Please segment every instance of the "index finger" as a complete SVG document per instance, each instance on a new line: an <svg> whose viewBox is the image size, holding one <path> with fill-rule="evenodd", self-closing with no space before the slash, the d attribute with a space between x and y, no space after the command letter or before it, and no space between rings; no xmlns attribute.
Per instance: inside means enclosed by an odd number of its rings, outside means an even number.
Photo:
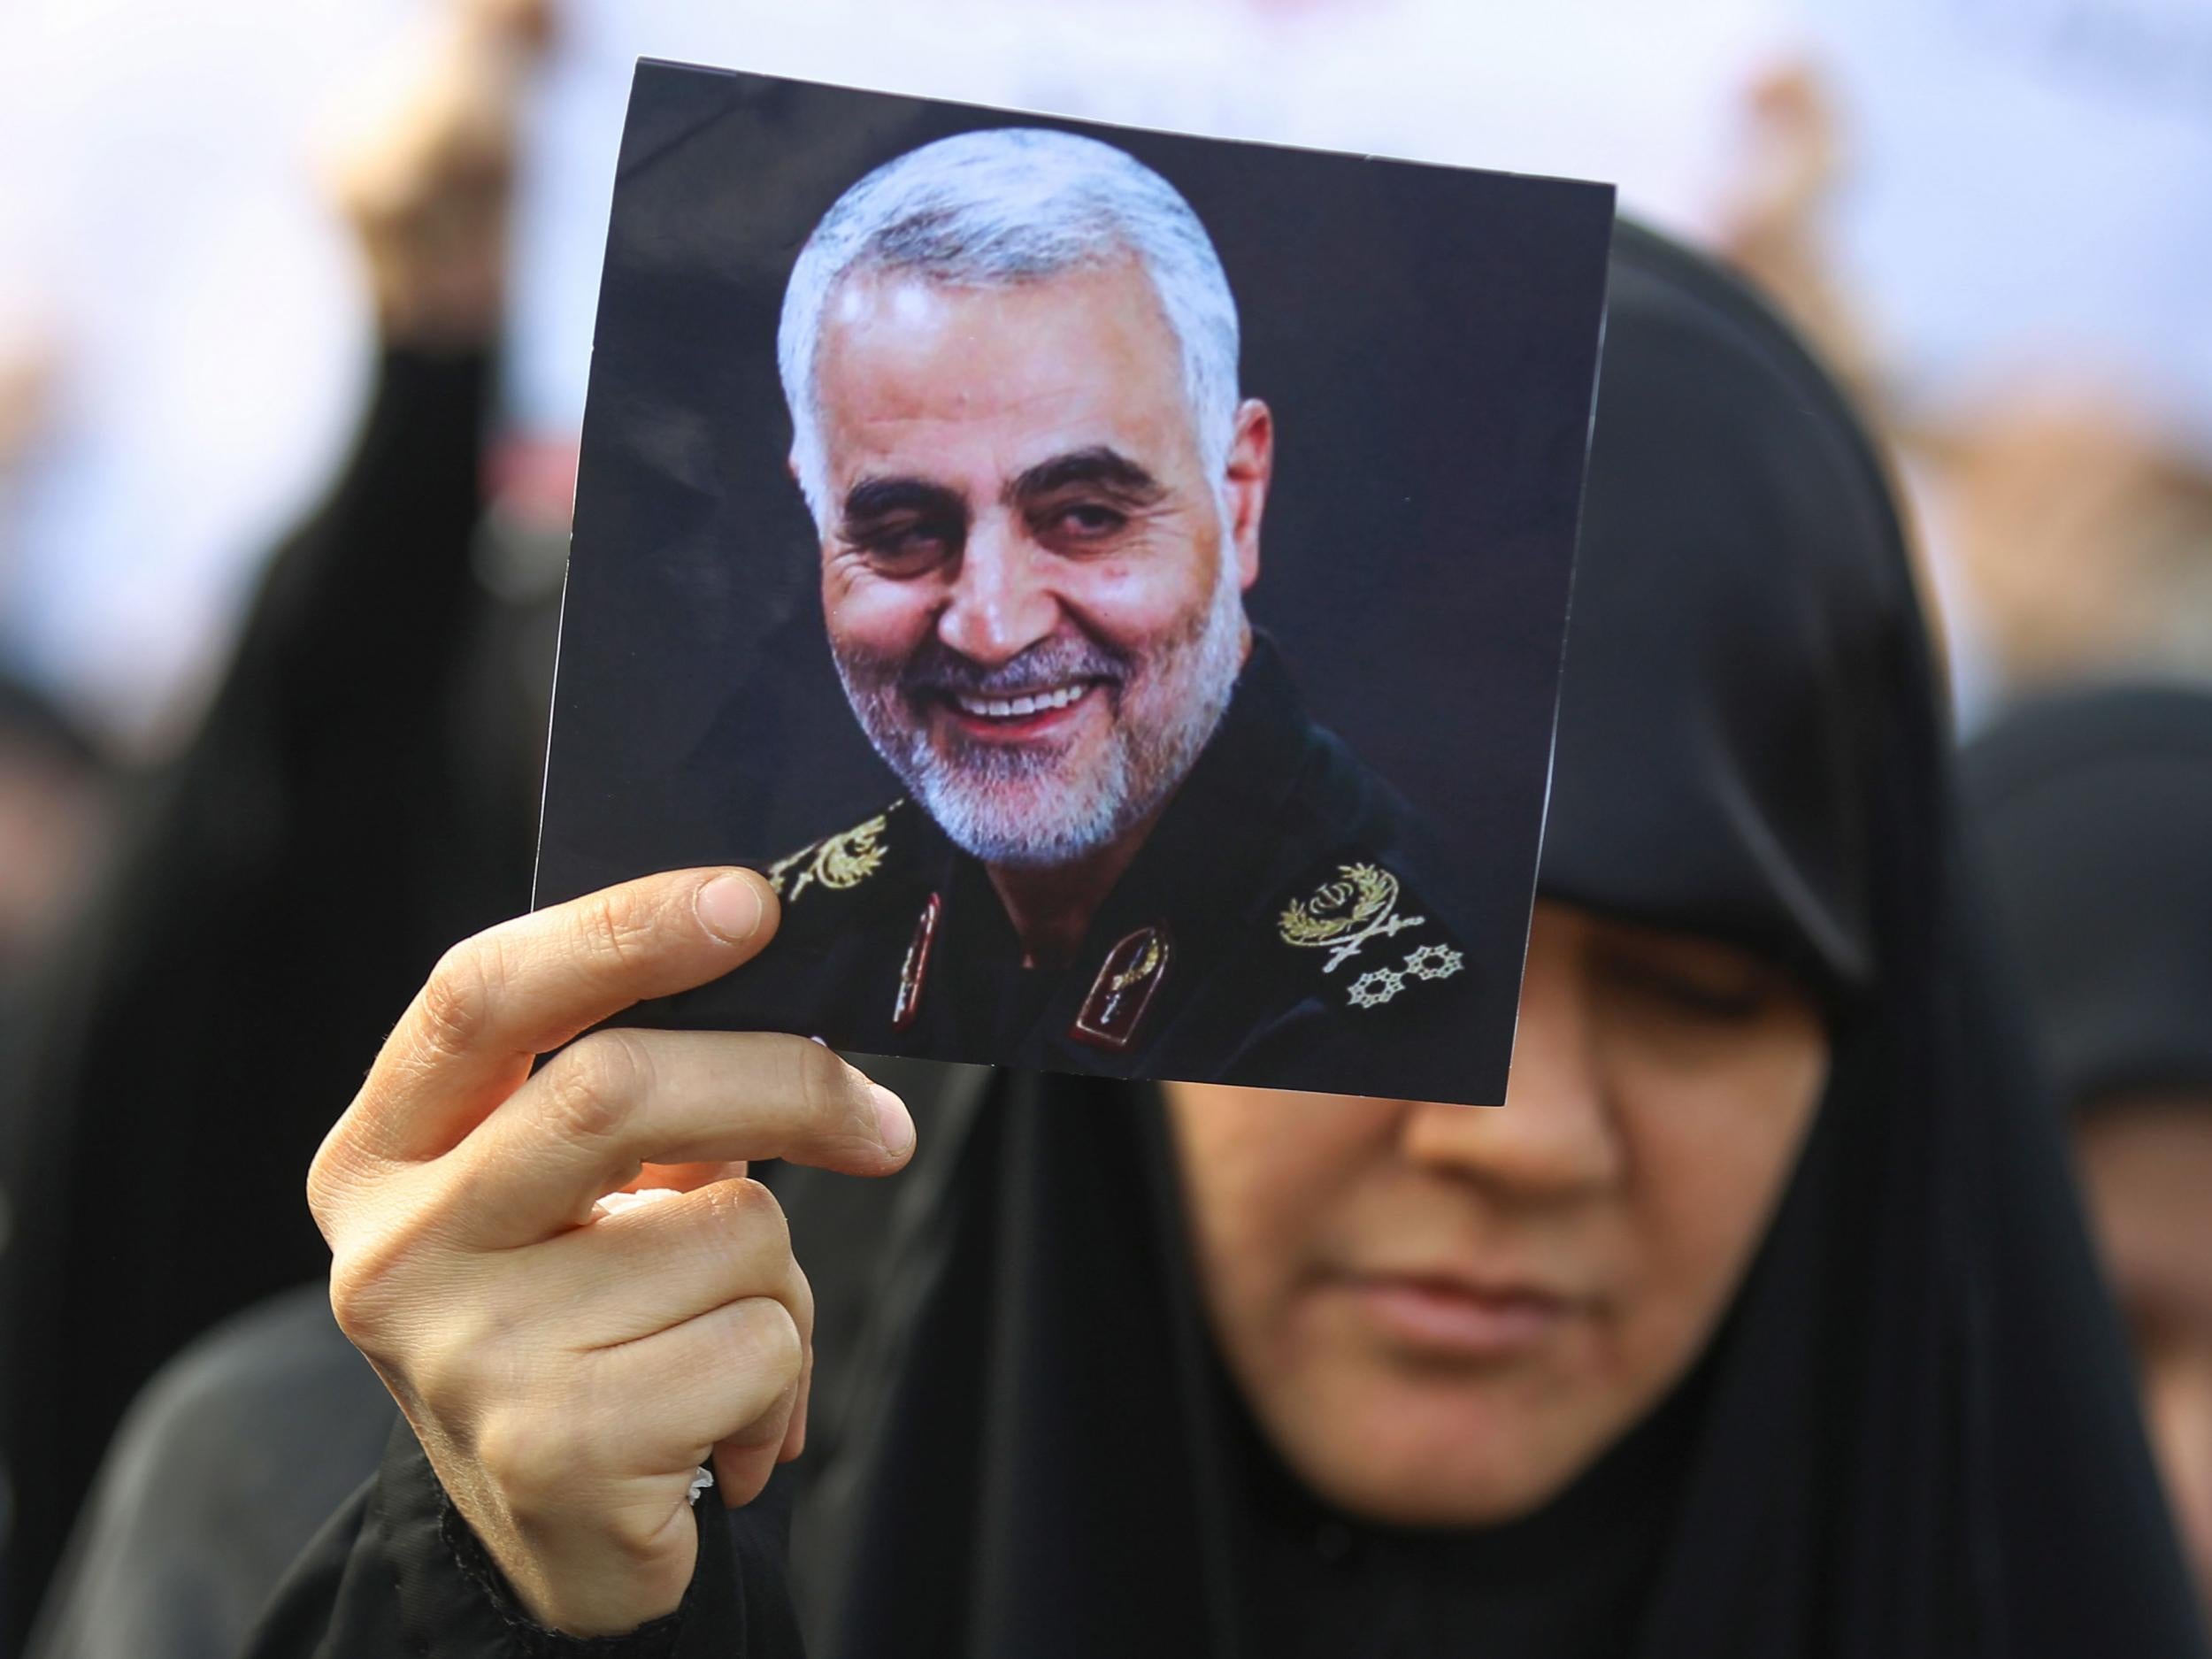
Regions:
<svg viewBox="0 0 2212 1659"><path fill-rule="evenodd" d="M362 1089L332 1135L377 1158L404 1161L434 1157L449 1149L526 1078L533 1059L641 1001L686 991L747 963L774 935L779 916L776 895L763 878L747 870L703 869L660 873L616 886L498 925L448 950L387 1040Z"/></svg>

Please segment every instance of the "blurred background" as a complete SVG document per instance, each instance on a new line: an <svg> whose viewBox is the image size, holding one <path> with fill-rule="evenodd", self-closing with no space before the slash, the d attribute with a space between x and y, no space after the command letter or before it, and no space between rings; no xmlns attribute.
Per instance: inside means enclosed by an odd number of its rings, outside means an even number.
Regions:
<svg viewBox="0 0 2212 1659"><path fill-rule="evenodd" d="M2193 0L1560 0L1537 7L1410 0L11 0L0 9L0 983L9 987L0 1049L37 1050L101 981L50 967L81 949L88 902L204 726L275 549L329 493L361 434L395 333L497 342L477 501L503 534L467 538L468 580L497 600L538 606L557 585L617 140L633 61L650 55L1141 125L1617 181L1624 209L1733 262L1819 344L1890 447L1942 626L1962 734L2037 690L2108 678L2212 680L2212 4ZM431 302L395 296L380 242L434 151L480 171L425 234L469 270ZM14 1221L58 1176L40 1116L81 1096L22 1085L0 1094L0 1248L41 1249ZM526 899L527 841L518 833L498 883L422 931L515 910ZM338 798L393 787L332 724L319 775ZM409 943L369 1020L388 1019L430 959ZM56 1325L17 1325L11 1370L45 1364ZM303 1087L284 1107L318 1134L343 1098ZM543 672L542 640L512 653L522 681ZM424 580L396 546L388 587ZM145 1356L114 1363L117 1388L143 1374ZM151 1156L107 1142L108 1168ZM494 251L452 251L491 226ZM152 1356L213 1304L146 1346Z"/></svg>
<svg viewBox="0 0 2212 1659"><path fill-rule="evenodd" d="M1734 257L1824 342L1897 443L1949 631L1965 721L2017 685L2123 662L2194 670L2212 662L2212 11L2197 0L1686 0L1662 7L1571 0L1533 10L1417 0L1206 0L1202 3L818 0L804 7L685 0L565 0L526 98L501 426L508 443L558 454L581 418L602 233L630 64L649 54L1196 131L1616 180L1629 211ZM0 667L123 764L159 757L190 732L265 550L334 466L365 391L372 331L364 273L333 199L333 169L436 46L453 0L15 0L0 16ZM8 833L73 842L76 820L45 816Z"/></svg>

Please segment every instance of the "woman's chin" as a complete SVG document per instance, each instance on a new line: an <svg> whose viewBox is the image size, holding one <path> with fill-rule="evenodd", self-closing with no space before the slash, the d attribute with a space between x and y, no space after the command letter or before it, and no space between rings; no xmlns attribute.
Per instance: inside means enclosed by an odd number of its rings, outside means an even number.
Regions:
<svg viewBox="0 0 2212 1659"><path fill-rule="evenodd" d="M1602 1435L1575 1433L1571 1421L1555 1409L1509 1409L1479 1389L1402 1386L1365 1389L1356 1402L1340 1399L1311 1413L1308 1427L1285 1422L1271 1428L1278 1450L1308 1486L1339 1509L1379 1524L1414 1527L1468 1528L1503 1524L1533 1512L1561 1493L1602 1448Z"/></svg>

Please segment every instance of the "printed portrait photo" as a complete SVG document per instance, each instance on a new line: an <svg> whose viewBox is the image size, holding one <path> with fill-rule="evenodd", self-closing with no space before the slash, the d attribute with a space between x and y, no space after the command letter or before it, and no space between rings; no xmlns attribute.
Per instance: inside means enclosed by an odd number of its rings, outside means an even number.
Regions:
<svg viewBox="0 0 2212 1659"><path fill-rule="evenodd" d="M1613 208L1606 187L1151 133L650 62L639 66L612 203L563 620L538 874L541 905L659 868L738 862L765 873L782 901L775 941L725 980L637 1011L648 1024L796 1031L844 1049L1059 1071L1494 1104L1503 1099L1537 868Z"/></svg>

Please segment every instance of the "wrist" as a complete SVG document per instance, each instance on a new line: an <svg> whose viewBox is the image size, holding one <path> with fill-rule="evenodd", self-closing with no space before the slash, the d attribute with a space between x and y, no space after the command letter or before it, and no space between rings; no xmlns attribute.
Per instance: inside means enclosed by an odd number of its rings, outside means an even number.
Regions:
<svg viewBox="0 0 2212 1659"><path fill-rule="evenodd" d="M533 1617L465 1519L447 1497L442 1503L439 1531L453 1560L508 1629L514 1651L524 1659L671 1659L695 1594L689 1586L675 1609L623 1632L582 1637L549 1627Z"/></svg>

